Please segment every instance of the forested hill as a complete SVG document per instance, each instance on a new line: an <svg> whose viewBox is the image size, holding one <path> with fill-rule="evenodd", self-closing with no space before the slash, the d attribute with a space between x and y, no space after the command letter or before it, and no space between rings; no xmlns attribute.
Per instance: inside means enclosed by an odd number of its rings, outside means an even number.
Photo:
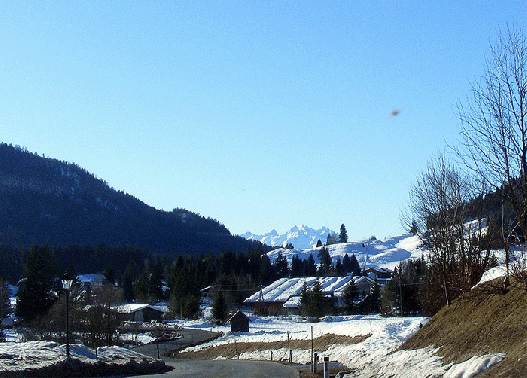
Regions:
<svg viewBox="0 0 527 378"><path fill-rule="evenodd" d="M40 156L17 146L0 144L0 243L20 246L41 245L45 244L53 246L84 245L132 246L142 248L146 252L169 254L221 253L230 248L235 252L246 250L250 242L240 237L231 235L228 229L217 221L182 209L175 209L170 212L158 210L123 192L114 190L104 181L76 165Z"/></svg>

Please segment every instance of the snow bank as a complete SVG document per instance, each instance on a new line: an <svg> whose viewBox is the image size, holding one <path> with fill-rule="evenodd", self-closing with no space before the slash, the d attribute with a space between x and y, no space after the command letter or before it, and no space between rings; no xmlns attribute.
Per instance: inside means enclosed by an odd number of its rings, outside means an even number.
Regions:
<svg viewBox="0 0 527 378"><path fill-rule="evenodd" d="M200 346L188 348L184 351L195 351L224 344L249 342L262 343L287 340L287 331L291 340L311 340L311 327L313 327L313 338L328 334L343 335L352 337L370 335L364 341L351 345L336 344L327 346L322 350L315 350L322 357L327 356L332 361L338 361L354 372L345 376L349 378L385 377L398 378L409 378L439 376L462 378L472 377L504 358L504 354L477 356L463 363L452 365L443 365L442 359L437 353L438 349L430 347L417 350L397 350L398 347L429 320L424 317L396 318L386 318L376 315L364 316L355 316L324 317L320 323L310 323L299 317L250 317L251 333L230 333L228 326L216 327L216 331L224 332L224 336ZM260 350L252 352L240 351L239 359L270 360L271 350L262 345ZM310 349L294 349L292 362L304 364L310 361ZM211 325L202 320L182 323L183 327L211 330ZM290 354L286 348L272 350L274 360L287 359Z"/></svg>
<svg viewBox="0 0 527 378"><path fill-rule="evenodd" d="M66 352L66 346L55 342L43 341L32 341L28 342L12 342L0 343L0 376L9 376L9 372L15 375L42 375L56 376L62 371L74 371L95 375L107 372L123 374L145 372L159 372L165 368L164 362L121 347L102 347L97 349L97 353L92 349L80 344L70 344L70 353L71 359L67 361Z"/></svg>
<svg viewBox="0 0 527 378"><path fill-rule="evenodd" d="M499 353L497 354L491 354L483 356L475 356L468 360L462 363L454 365L445 373L444 378L471 378L482 372L486 369L495 364L499 362L505 358L505 353Z"/></svg>

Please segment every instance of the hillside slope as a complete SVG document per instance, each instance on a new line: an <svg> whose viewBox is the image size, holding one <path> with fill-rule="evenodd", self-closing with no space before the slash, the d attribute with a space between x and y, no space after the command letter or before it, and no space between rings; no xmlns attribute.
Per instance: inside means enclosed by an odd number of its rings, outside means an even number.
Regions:
<svg viewBox="0 0 527 378"><path fill-rule="evenodd" d="M429 347L439 347L438 354L443 356L443 363L457 363L465 361L472 357L498 353L505 353L505 359L481 373L478 377L514 377L525 376L527 369L527 310L527 288L515 281L511 282L510 289L505 291L502 284L503 277L478 286L438 312L427 324L410 338L401 346L401 350L412 350Z"/></svg>
<svg viewBox="0 0 527 378"><path fill-rule="evenodd" d="M420 258L425 251L421 248L422 242L417 235L407 234L388 238L384 240L370 239L334 244L327 246L328 252L334 264L338 258L343 258L345 254L351 255L355 255L362 269L372 267L379 267L393 269L402 261L411 258ZM292 249L278 248L267 253L270 259L273 263L280 253L290 262L293 256L296 256L303 260L307 259L311 253L316 263L319 263L318 254L321 248L303 249Z"/></svg>
<svg viewBox="0 0 527 378"><path fill-rule="evenodd" d="M22 245L44 244L53 245L67 245L102 244L116 246L132 246L142 248L146 251L163 254L211 252L224 252L228 247L235 251L244 251L252 243L240 237L233 237L227 228L215 220L203 217L183 209L175 209L170 212L158 210L123 192L114 190L106 183L77 165L39 156L21 148L0 143L0 241L5 244Z"/></svg>

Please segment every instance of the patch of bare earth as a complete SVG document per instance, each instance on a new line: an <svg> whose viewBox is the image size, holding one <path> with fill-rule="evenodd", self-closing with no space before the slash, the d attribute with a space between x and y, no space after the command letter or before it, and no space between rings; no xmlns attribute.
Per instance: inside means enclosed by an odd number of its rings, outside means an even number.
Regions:
<svg viewBox="0 0 527 378"><path fill-rule="evenodd" d="M288 341L260 342L239 342L219 345L198 351L182 352L178 353L177 358L200 359L213 359L218 357L231 358L235 358L241 353L248 353L257 351L274 350L278 350L283 348L300 349L307 350L311 349L311 339L307 340L292 340ZM313 347L318 352L325 352L331 345L342 344L347 345L359 343L367 339L370 335L352 337L348 336L331 334L326 334L313 339Z"/></svg>
<svg viewBox="0 0 527 378"><path fill-rule="evenodd" d="M400 348L408 350L422 348L428 346L441 347L438 353L443 356L445 363L453 362L457 363L465 361L473 357L493 353L506 353L504 360L479 374L478 377L510 377L525 376L527 368L527 288L512 280L510 286L505 291L502 279L498 279L479 286L442 309L421 329L404 343Z"/></svg>

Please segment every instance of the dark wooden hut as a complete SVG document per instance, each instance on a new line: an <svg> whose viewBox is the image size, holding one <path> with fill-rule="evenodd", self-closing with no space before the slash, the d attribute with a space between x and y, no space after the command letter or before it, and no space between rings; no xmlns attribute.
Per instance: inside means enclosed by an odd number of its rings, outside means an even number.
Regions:
<svg viewBox="0 0 527 378"><path fill-rule="evenodd" d="M229 319L229 321L231 325L231 332L249 332L249 324L250 320L244 313L239 310Z"/></svg>

